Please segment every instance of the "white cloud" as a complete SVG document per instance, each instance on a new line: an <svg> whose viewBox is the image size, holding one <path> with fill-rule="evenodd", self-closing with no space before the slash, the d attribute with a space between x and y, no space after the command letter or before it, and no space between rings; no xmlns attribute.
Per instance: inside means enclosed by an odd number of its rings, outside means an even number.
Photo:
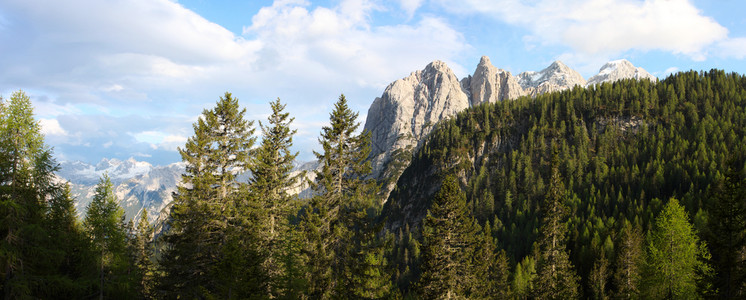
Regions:
<svg viewBox="0 0 746 300"><path fill-rule="evenodd" d="M55 119L40 119L39 121L41 128L42 133L46 136L65 136L69 134L61 127L59 122Z"/></svg>
<svg viewBox="0 0 746 300"><path fill-rule="evenodd" d="M400 0L400 5L403 10L407 13L410 18L414 15L415 11L421 6L424 1L425 0Z"/></svg>
<svg viewBox="0 0 746 300"><path fill-rule="evenodd" d="M725 57L732 57L738 59L742 59L746 58L746 38L731 38L721 41L718 45L718 55Z"/></svg>
<svg viewBox="0 0 746 300"><path fill-rule="evenodd" d="M44 119L58 119L70 135L56 139L53 145L60 155L80 153L150 153L155 158L160 156L147 151L173 151L185 142L184 131L190 131L191 116L212 105L223 92L231 91L252 114L260 115L269 111L268 101L280 96L296 119L309 125L298 133L296 148L305 149L314 148L321 122L326 120L332 103L340 93L346 94L353 108L364 111L387 84L436 59L444 60L458 73L466 69L453 62L470 48L462 35L443 19L427 15L410 24L380 26L371 17L386 10L378 0L349 0L333 1L333 6L313 5L303 0L277 0L247 19L244 34L235 34L172 1L164 0L124 0L111 2L94 0L42 1L10 0L0 2L3 17L0 41L0 91L22 88L33 91L37 115ZM72 145L96 145L97 149L72 148ZM414 9L422 3L408 0L407 8ZM110 141L114 141L105 151L100 148Z"/></svg>
<svg viewBox="0 0 746 300"><path fill-rule="evenodd" d="M526 3L518 0L490 1L466 0L464 6L454 7L444 0L444 5L454 11L472 13L481 13L493 16L507 23L527 29L531 33L525 40L544 45L565 45L577 52L588 55L604 55L614 54L629 50L661 50L689 56L693 59L700 60L706 56L708 47L727 37L728 30L713 19L703 15L689 0L647 0L643 1L629 0L612 1L608 0L539 0Z"/></svg>
<svg viewBox="0 0 746 300"><path fill-rule="evenodd" d="M666 76L670 75L671 74L675 73L679 71L679 68L677 67L670 67L663 71L663 75Z"/></svg>

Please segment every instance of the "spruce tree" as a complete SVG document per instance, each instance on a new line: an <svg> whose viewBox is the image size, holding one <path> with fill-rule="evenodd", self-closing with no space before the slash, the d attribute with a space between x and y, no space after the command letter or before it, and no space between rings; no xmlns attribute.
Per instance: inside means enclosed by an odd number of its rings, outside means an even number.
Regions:
<svg viewBox="0 0 746 300"><path fill-rule="evenodd" d="M131 295L131 290L125 289L128 278L126 278L129 261L129 256L127 252L127 232L124 220L124 211L119 205L110 178L105 174L101 178L95 189L94 197L87 208L84 223L84 227L89 238L97 261L98 272L98 280L97 293L99 299L110 298L126 298Z"/></svg>
<svg viewBox="0 0 746 300"><path fill-rule="evenodd" d="M712 251L712 260L717 272L715 278L715 287L718 291L720 297L726 299L741 298L745 296L746 284L746 232L746 177L743 173L743 161L732 158L727 162L725 176L716 186L713 192L714 198L709 207L709 223L707 235Z"/></svg>
<svg viewBox="0 0 746 300"><path fill-rule="evenodd" d="M538 243L539 249L539 255L537 275L535 279L534 288L535 297L542 299L573 299L579 297L579 279L570 261L565 239L566 227L564 220L567 214L566 208L563 202L565 198L565 188L559 173L557 159L555 158L553 164L549 187L542 208L542 223Z"/></svg>
<svg viewBox="0 0 746 300"><path fill-rule="evenodd" d="M651 299L673 299L694 297L703 290L698 290L698 286L704 278L712 272L711 268L706 262L710 256L705 244L700 241L688 219L687 214L676 198L671 198L668 202L655 221L655 225L648 237L646 263L644 277L646 281L644 297Z"/></svg>
<svg viewBox="0 0 746 300"><path fill-rule="evenodd" d="M261 291L266 293L266 281L258 269L256 261L261 261L258 252L262 246L255 237L256 231L253 227L258 214L256 204L247 193L246 184L237 181L236 175L249 169L250 150L255 142L253 122L244 120L246 109L239 109L238 99L226 92L211 110L205 109L193 127L195 136L190 137L184 147L179 149L182 159L186 164L186 171L174 197L174 203L170 216L170 229L165 238L167 245L162 263L165 275L161 282L161 289L170 291L181 297L196 298L210 296L225 298L234 297L246 297L248 293Z"/></svg>
<svg viewBox="0 0 746 300"><path fill-rule="evenodd" d="M422 275L419 284L420 295L426 299L467 297L476 280L481 280L485 278L475 278L474 269L472 263L477 234L474 221L470 216L466 204L466 198L454 176L450 175L444 179L440 189L433 199L432 204L427 216L423 221Z"/></svg>
<svg viewBox="0 0 746 300"><path fill-rule="evenodd" d="M315 172L315 178L311 185L315 194L304 218L303 225L306 235L307 244L305 252L309 258L309 293L312 298L326 298L350 292L348 287L352 284L354 275L346 268L352 263L351 258L354 251L353 236L360 221L361 212L372 203L370 196L376 193L375 183L365 179L371 172L370 163L366 161L370 151L370 135L366 132L357 134L360 123L356 121L358 113L354 113L349 109L345 96L341 95L335 105L335 109L330 115L330 125L323 127L319 141L324 152L314 152L322 169Z"/></svg>
<svg viewBox="0 0 746 300"><path fill-rule="evenodd" d="M283 284L279 279L287 276L282 275L283 269L278 266L281 253L275 250L293 246L288 244L283 247L282 243L291 241L282 237L290 234L287 222L292 196L288 194L287 190L295 185L298 180L298 176L290 176L297 153L291 153L290 149L293 144L293 136L297 130L290 130L290 125L294 119L289 117L289 113L283 112L286 105L282 104L279 99L270 103L272 112L268 119L268 124L259 123L262 131L262 140L251 159L250 169L252 176L249 181L249 187L253 196L257 201L263 212L260 228L270 253L263 265L270 277L271 286L269 291L271 296L278 296L283 288L278 286ZM285 253L281 255L293 255L290 253Z"/></svg>

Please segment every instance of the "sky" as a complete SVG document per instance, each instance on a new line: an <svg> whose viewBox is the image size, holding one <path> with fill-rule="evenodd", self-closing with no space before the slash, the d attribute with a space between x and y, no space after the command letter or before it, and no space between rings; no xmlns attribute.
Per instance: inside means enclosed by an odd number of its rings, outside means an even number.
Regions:
<svg viewBox="0 0 746 300"><path fill-rule="evenodd" d="M294 0L257 1L161 0L0 0L0 94L6 99L20 89L30 96L47 141L59 162L78 160L94 164L104 158L134 159L160 166L181 161L176 147L182 147L193 132L192 126L204 109L211 109L225 92L231 92L246 110L246 119L265 121L270 112L269 102L279 98L294 119L294 150L300 153L299 160L311 160L318 147L318 135L339 95L344 93L363 126L369 106L390 83L424 67L433 60L445 61L460 79L471 74L482 56L487 55L495 66L517 74L524 71L539 71L559 59L588 79L608 60L626 59L661 79L677 71L719 69L746 74L746 2L739 0L506 0L356 0L316 1Z"/></svg>

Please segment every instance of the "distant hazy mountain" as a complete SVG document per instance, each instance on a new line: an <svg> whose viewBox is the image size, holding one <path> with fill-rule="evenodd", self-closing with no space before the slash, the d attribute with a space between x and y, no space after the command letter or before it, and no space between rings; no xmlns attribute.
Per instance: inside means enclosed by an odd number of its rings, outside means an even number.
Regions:
<svg viewBox="0 0 746 300"><path fill-rule="evenodd" d="M95 193L95 186L103 174L108 174L114 186L115 193L119 199L128 219L138 218L143 208L147 208L151 222L158 220L161 214L167 211L167 206L172 200L172 194L176 189L177 184L184 169L184 163L176 163L166 166L153 166L146 162L137 161L132 158L124 161L113 159L104 159L95 165L91 165L80 161L68 162L62 162L57 173L59 179L70 183L72 193L76 198L76 207L78 214L82 216Z"/></svg>

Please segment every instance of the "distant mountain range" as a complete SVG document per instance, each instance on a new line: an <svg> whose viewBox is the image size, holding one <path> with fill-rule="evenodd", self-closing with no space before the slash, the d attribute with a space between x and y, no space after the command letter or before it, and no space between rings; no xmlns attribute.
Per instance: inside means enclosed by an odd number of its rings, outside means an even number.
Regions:
<svg viewBox="0 0 746 300"><path fill-rule="evenodd" d="M413 154L439 121L451 117L468 108L488 102L495 102L568 89L575 87L588 87L596 84L624 79L657 79L642 68L636 67L626 60L616 60L605 64L598 73L586 81L580 74L558 60L539 72L530 71L521 73L516 76L492 65L488 57L483 56L473 74L459 80L445 62L435 61L403 78L395 81L387 86L382 95L374 100L369 109L364 128L372 133L372 151L370 157L373 168L372 177L384 183L382 190L385 197L390 193L401 173L408 166ZM128 219L138 218L144 207L148 210L151 222L157 223L167 217L173 193L186 166L182 162L164 166L153 166L149 163L133 160L104 159L95 165L78 161L60 163L59 180L70 182L73 195L77 198L76 207L81 217L92 198L100 176L106 173L111 179ZM295 172L307 171L309 177L317 166L316 162L298 163ZM307 185L292 187L291 192L305 196L310 195Z"/></svg>

